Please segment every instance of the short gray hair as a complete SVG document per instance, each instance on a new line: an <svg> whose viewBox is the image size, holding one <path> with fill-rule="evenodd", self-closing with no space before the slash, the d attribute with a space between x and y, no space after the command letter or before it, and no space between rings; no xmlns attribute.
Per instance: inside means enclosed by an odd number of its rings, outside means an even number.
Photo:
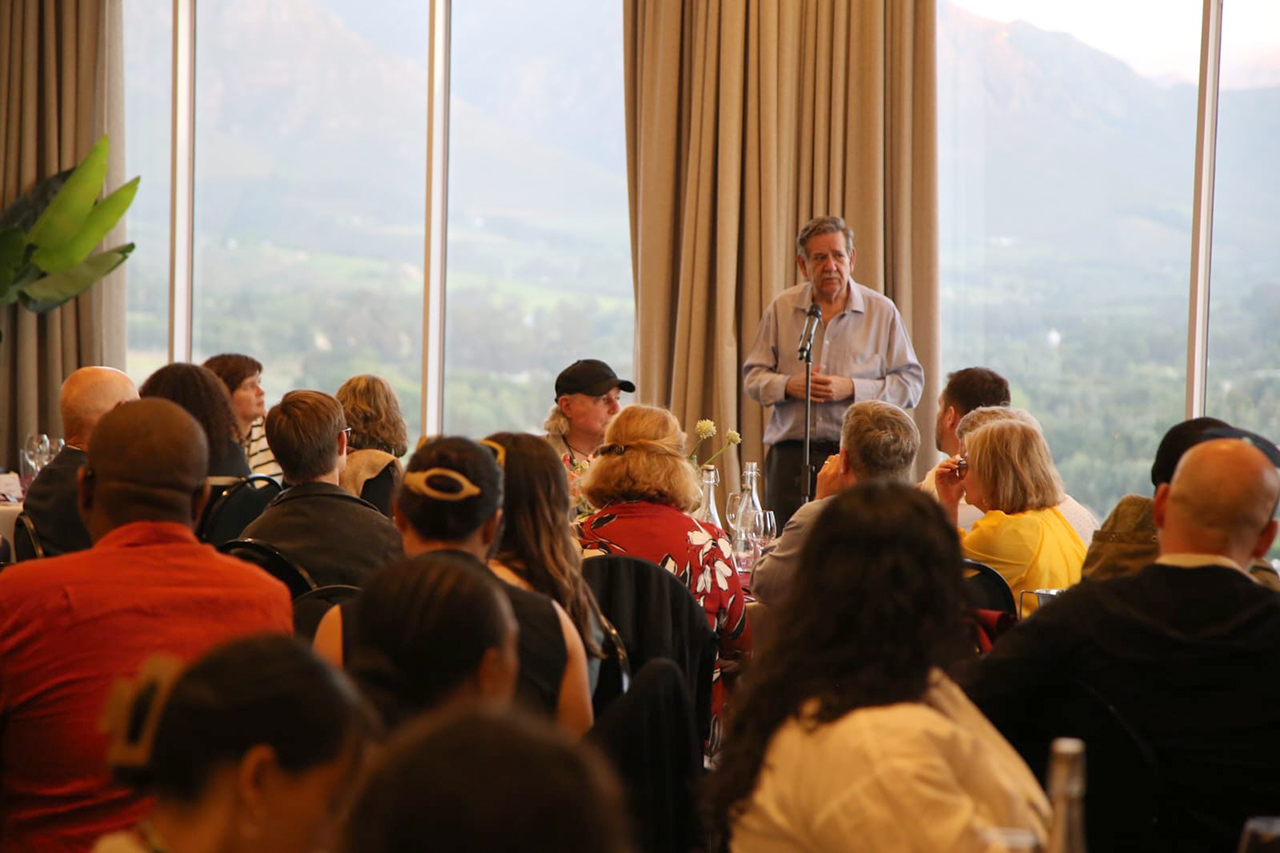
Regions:
<svg viewBox="0 0 1280 853"><path fill-rule="evenodd" d="M920 444L919 431L910 416L897 406L879 400L869 400L852 404L846 412L842 423L841 446L845 450L850 469L860 482L883 481L909 483L913 482L912 469Z"/></svg>
<svg viewBox="0 0 1280 853"><path fill-rule="evenodd" d="M833 216L825 216L812 219L801 228L796 241L798 255L808 258L807 243L813 237L829 233L843 233L845 238L846 250L852 251L854 244L854 234L842 218Z"/></svg>

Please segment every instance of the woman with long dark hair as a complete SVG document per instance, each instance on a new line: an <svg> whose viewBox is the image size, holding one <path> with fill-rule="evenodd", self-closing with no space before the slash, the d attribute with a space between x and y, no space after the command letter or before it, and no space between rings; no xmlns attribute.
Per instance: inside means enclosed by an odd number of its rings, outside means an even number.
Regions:
<svg viewBox="0 0 1280 853"><path fill-rule="evenodd" d="M158 397L170 400L186 409L203 427L208 441L209 476L244 477L250 475L250 467L237 439L237 426L230 399L225 387L217 375L205 367L188 363L173 363L160 368L148 377L139 390L140 397Z"/></svg>
<svg viewBox="0 0 1280 853"><path fill-rule="evenodd" d="M956 659L966 644L961 556L957 535L934 498L903 484L861 484L831 499L807 541L791 592L772 616L771 644L757 656L735 703L735 716L708 789L708 806L719 831L730 831L733 851L961 851L993 849L983 830L1000 827L1025 828L1045 837L1048 803L1026 765L940 668Z"/></svg>
<svg viewBox="0 0 1280 853"><path fill-rule="evenodd" d="M570 525L571 502L567 474L554 449L543 438L525 433L502 432L489 436L483 443L502 449L503 487L503 530L489 563L492 570L507 582L549 596L568 612L584 642L592 671L591 683L594 689L603 634L598 607L581 571L582 554Z"/></svg>

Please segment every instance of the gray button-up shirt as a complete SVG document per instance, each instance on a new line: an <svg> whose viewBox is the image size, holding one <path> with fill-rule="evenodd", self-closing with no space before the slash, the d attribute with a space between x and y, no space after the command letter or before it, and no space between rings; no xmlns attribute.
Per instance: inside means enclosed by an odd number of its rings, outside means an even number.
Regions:
<svg viewBox="0 0 1280 853"><path fill-rule="evenodd" d="M925 378L897 308L890 299L850 280L845 310L826 320L813 345L814 369L821 363L826 374L852 378L855 391L851 399L813 404L813 439L839 442L843 413L852 402L876 398L907 409L919 404ZM763 438L766 444L803 437L804 409L802 400L785 398L785 386L788 376L805 368L797 353L799 339L812 298L813 284L806 282L784 291L765 311L743 368L746 392L763 405L774 407Z"/></svg>

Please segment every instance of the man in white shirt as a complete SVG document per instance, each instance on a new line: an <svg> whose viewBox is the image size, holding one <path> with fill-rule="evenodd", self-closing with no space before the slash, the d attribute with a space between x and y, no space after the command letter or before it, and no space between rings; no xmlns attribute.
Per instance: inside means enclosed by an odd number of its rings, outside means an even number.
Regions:
<svg viewBox="0 0 1280 853"><path fill-rule="evenodd" d="M855 282L851 276L856 260L852 231L840 217L818 217L805 224L797 238L797 264L806 281L781 293L765 310L743 367L746 393L762 405L773 407L763 440L769 448L765 461L766 503L782 525L801 504L803 464L805 363L798 355L800 337L812 308L821 308L820 322L812 340L813 373L810 394L812 405L811 465L839 451L841 417L851 403L878 399L906 409L919 404L925 378L896 305L887 297Z"/></svg>
<svg viewBox="0 0 1280 853"><path fill-rule="evenodd" d="M983 407L1009 407L1011 400L1009 385L1006 379L994 371L984 367L969 367L948 374L947 384L939 395L935 434L935 447L949 458L960 453L960 439L956 432L962 418L970 412ZM959 526L968 529L983 514L961 497L958 509ZM935 481L937 470L937 465L926 475L919 488L937 497Z"/></svg>

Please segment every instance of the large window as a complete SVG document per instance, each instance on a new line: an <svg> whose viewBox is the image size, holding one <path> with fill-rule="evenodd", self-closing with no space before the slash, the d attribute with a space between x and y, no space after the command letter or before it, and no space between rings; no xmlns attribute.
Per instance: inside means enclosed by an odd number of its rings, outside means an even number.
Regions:
<svg viewBox="0 0 1280 853"><path fill-rule="evenodd" d="M170 157L173 6L171 0L124 0L123 11L127 24L124 29L126 139L113 141L114 157L122 146L125 152L125 175L143 178L127 219L128 239L137 245L127 264L127 371L138 384L168 360L169 310Z"/></svg>
<svg viewBox="0 0 1280 853"><path fill-rule="evenodd" d="M595 0L470 0L452 4L446 292L444 422L447 431L477 436L504 429L538 430L553 401L555 374L577 358L606 359L621 376L630 376L634 317L627 202L621 3Z"/></svg>
<svg viewBox="0 0 1280 853"><path fill-rule="evenodd" d="M1010 378L1015 405L1027 408L1041 421L1068 491L1101 519L1124 493L1151 494L1149 470L1160 436L1184 416L1187 329L1201 0L1028 3L1007 0L938 0L938 43L942 352L944 370L983 364Z"/></svg>
<svg viewBox="0 0 1280 853"><path fill-rule="evenodd" d="M417 433L420 395L426 128L425 101L427 26L426 13L406 4L321 0L281 3L240 0L197 5L193 356L197 361L221 351L245 352L262 361L269 402L291 388L307 387L332 392L349 376L370 371L386 377L396 390L412 432Z"/></svg>
<svg viewBox="0 0 1280 853"><path fill-rule="evenodd" d="M1276 139L1280 137L1280 5L1271 0L1229 0L1223 8L1222 65L1210 299L1210 327L1207 413L1280 440L1280 241L1277 236L1280 213L1280 163L1276 156Z"/></svg>

